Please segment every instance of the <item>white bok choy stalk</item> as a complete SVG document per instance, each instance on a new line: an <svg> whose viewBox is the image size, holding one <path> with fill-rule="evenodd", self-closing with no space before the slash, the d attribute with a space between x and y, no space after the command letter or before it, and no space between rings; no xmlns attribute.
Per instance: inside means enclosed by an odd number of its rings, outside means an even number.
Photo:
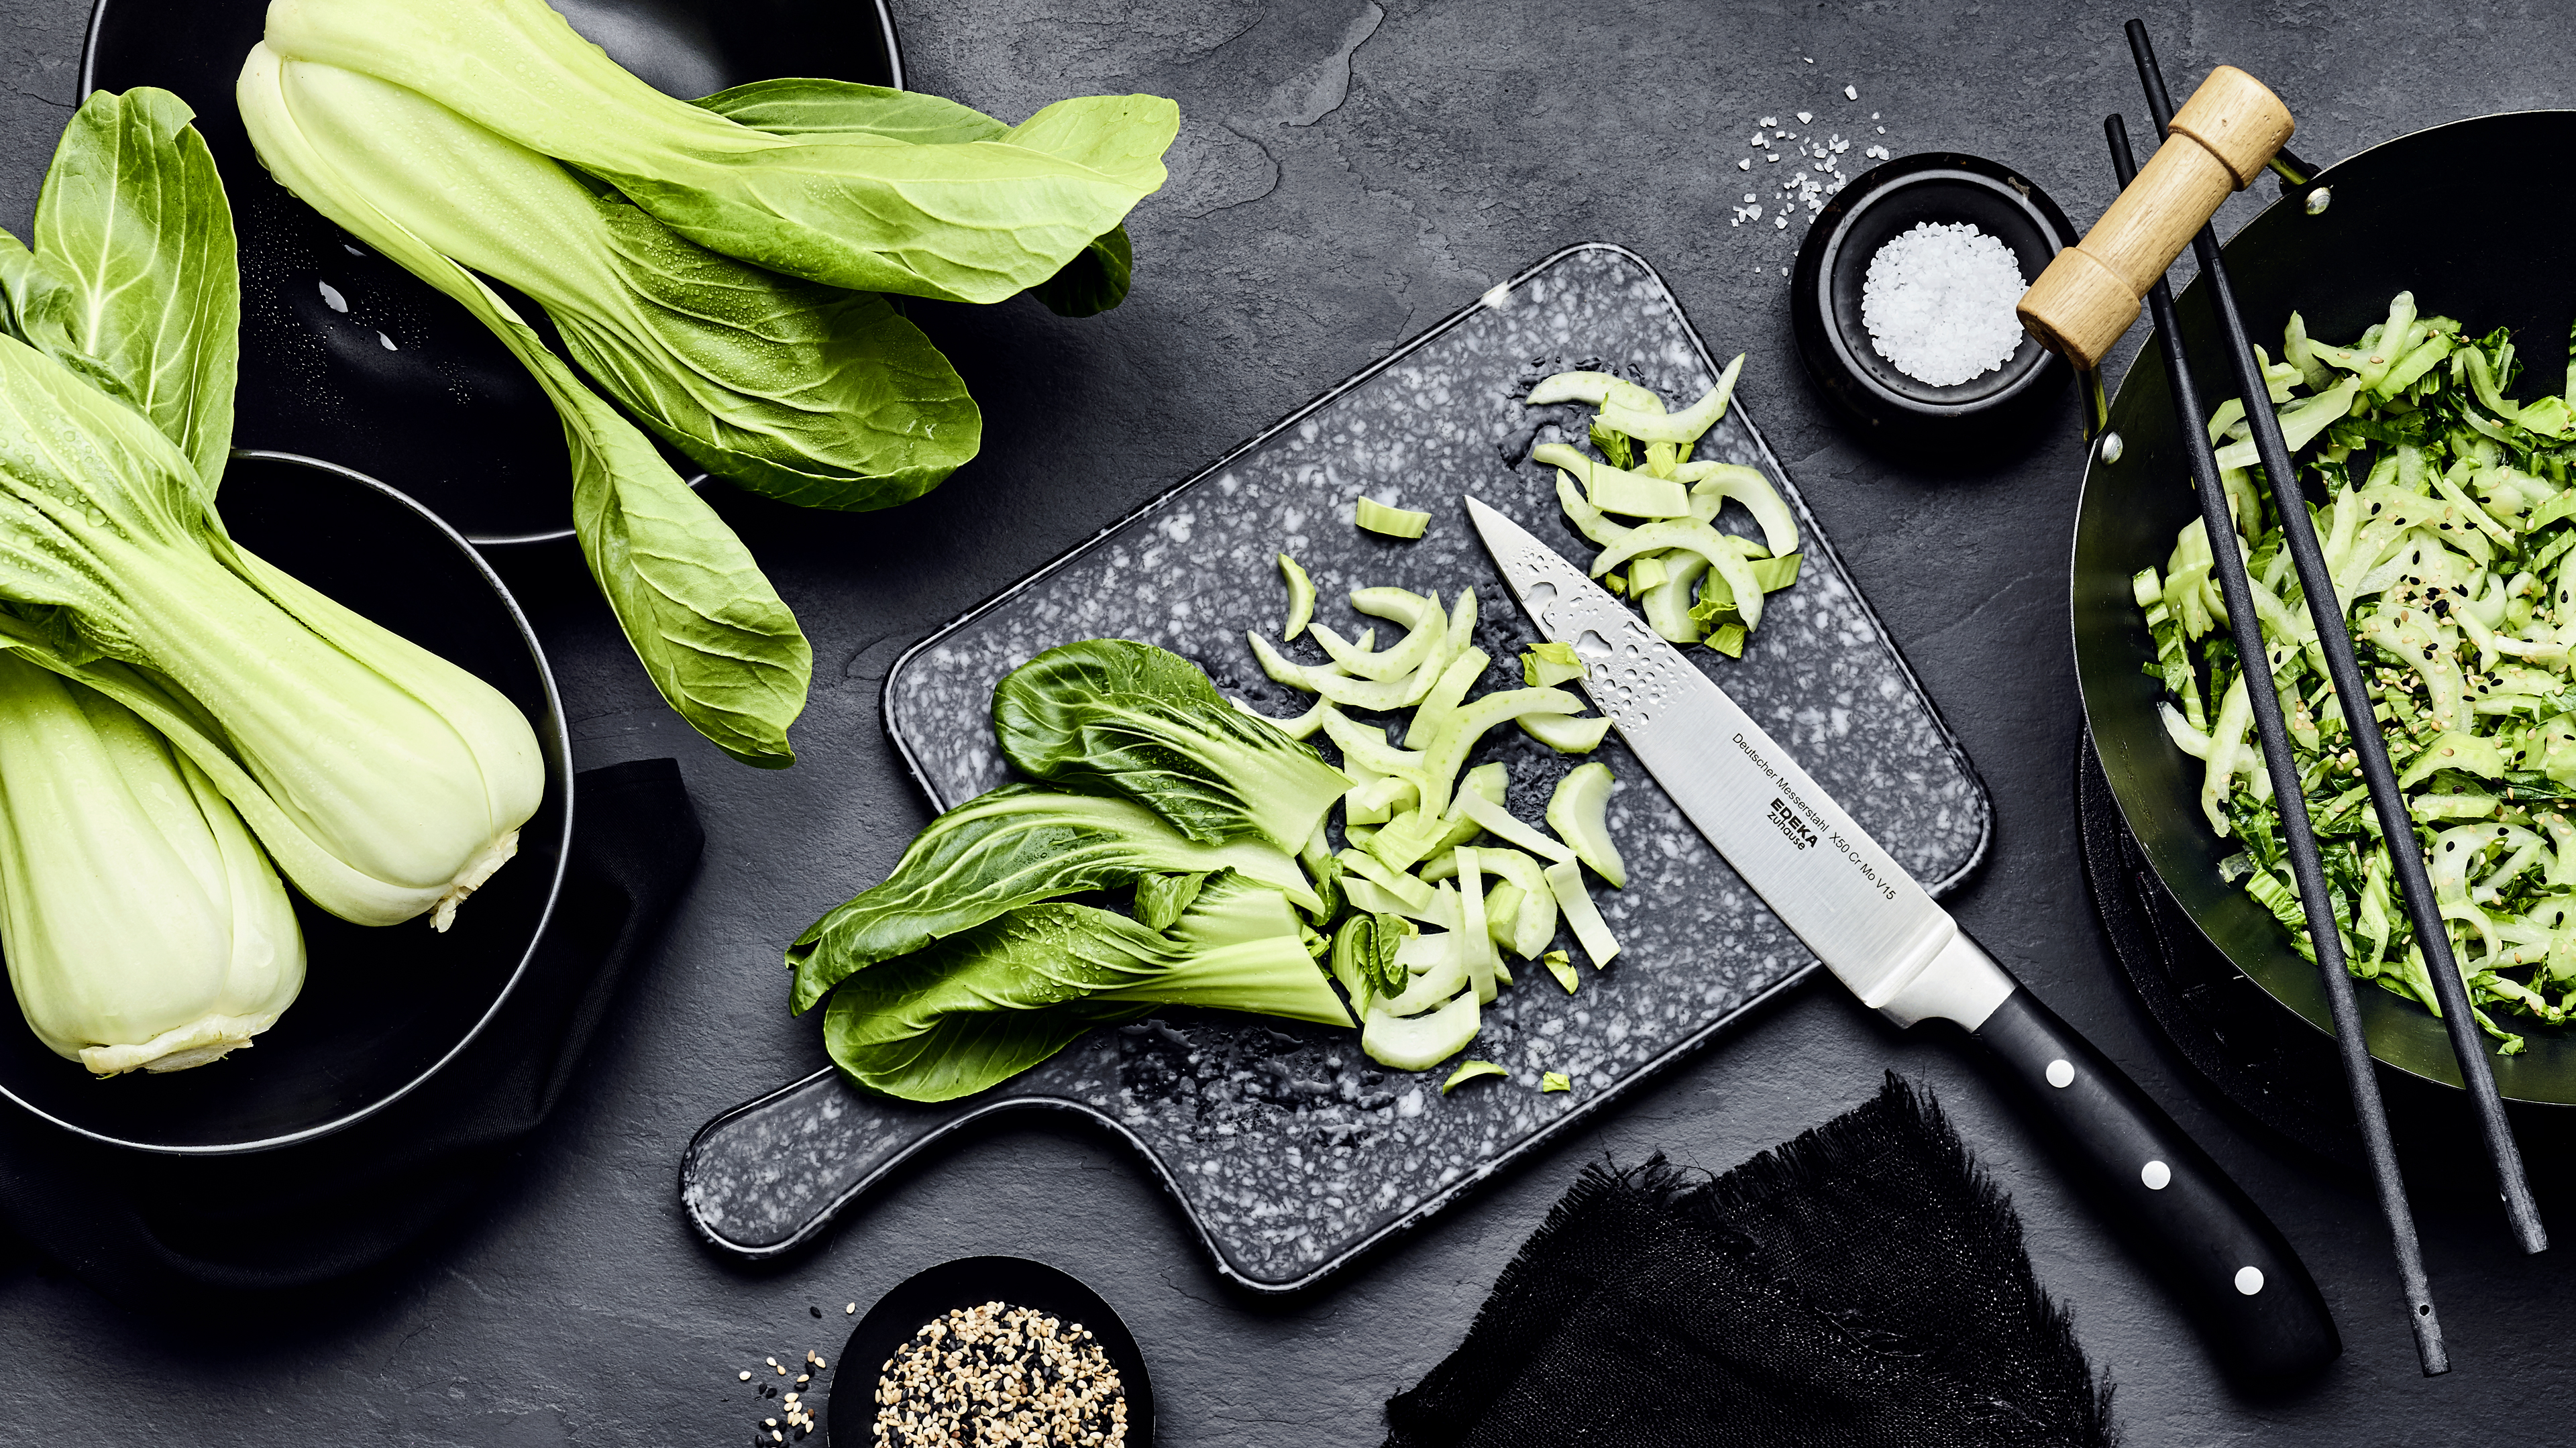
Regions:
<svg viewBox="0 0 2576 1448"><path fill-rule="evenodd" d="M0 601L0 647L89 684L130 707L170 739L237 808L288 877L323 909L360 924L391 924L428 912L443 930L460 902L510 857L545 788L538 742L520 709L481 679L318 593L232 543L213 508L197 499L188 459L138 414L11 337L0 337Z"/></svg>
<svg viewBox="0 0 2576 1448"><path fill-rule="evenodd" d="M23 660L0 654L0 940L15 997L32 1030L50 1049L103 1077L138 1068L157 1073L201 1065L251 1043L295 999L304 977L305 949L286 891L236 813L206 777L124 706Z"/></svg>

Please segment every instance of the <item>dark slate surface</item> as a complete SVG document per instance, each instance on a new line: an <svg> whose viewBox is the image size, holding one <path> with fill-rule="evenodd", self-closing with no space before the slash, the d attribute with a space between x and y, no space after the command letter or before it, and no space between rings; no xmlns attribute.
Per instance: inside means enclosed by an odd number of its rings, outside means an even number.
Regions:
<svg viewBox="0 0 2576 1448"><path fill-rule="evenodd" d="M795 771L758 775L699 746L654 701L565 549L505 559L560 664L582 764L678 753L709 827L708 866L669 951L595 1055L595 1080L477 1221L353 1303L283 1322L257 1317L194 1333L16 1262L0 1270L0 1440L503 1445L743 1443L763 1412L735 1371L837 1345L842 1307L953 1254L1035 1253L1083 1275L1117 1303L1153 1362L1167 1443L1285 1445L1374 1442L1380 1402L1451 1348L1502 1263L1587 1156L1651 1152L1717 1168L1865 1099L1891 1065L1931 1084L2022 1209L2039 1272L2120 1386L2119 1409L2136 1443L2544 1442L2561 1435L2576 1248L2523 1260L2473 1181L2421 1185L2426 1251L2459 1371L2419 1378L2367 1193L2239 1130L2190 1087L2115 981L2081 890L2067 780L2077 715L2065 645L2065 543L2077 468L2070 422L2018 461L1972 473L1863 453L1833 428L1796 373L1781 289L1798 228L1770 222L1784 161L1736 168L1756 119L1806 109L1853 147L1975 150L2026 169L2083 219L2109 199L2095 123L2107 108L2139 109L2112 10L2070 24L2061 5L1819 7L1204 5L969 0L898 8L918 83L1014 118L1068 91L1137 89L1177 96L1188 118L1170 189L1137 214L1138 293L1109 319L1062 323L1032 306L922 310L988 407L987 454L943 492L901 514L833 518L723 500L813 634L819 673ZM1988 1083L1938 1037L1900 1035L1820 985L1317 1299L1248 1303L1219 1286L1150 1182L1108 1141L1036 1128L1004 1131L940 1158L804 1259L758 1274L728 1268L693 1243L674 1205L673 1162L700 1120L823 1061L813 1024L785 1021L777 950L807 919L884 870L925 813L876 724L883 675L903 648L1540 255L1594 237L1631 244L1661 268L1713 348L1752 350L1742 394L1989 783L1999 816L1992 860L1952 901L1969 928L2132 1071L2270 1208L2315 1269L2351 1347L2321 1384L2260 1400L2227 1389L2164 1300L2066 1188ZM2302 118L2301 150L2328 159L2404 130L2487 110L2566 103L2573 27L2556 6L2487 4L2454 16L2384 0L2143 9L2179 81L2225 58L2275 82ZM0 224L22 227L74 82L83 6L0 5ZM2520 158L2462 156L2461 206ZM1727 224L1745 190L1764 199L1759 223Z"/></svg>

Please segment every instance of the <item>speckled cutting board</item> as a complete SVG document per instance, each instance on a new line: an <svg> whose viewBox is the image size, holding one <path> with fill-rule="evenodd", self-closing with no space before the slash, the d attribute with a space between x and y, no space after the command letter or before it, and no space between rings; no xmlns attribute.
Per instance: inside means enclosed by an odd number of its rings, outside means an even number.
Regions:
<svg viewBox="0 0 2576 1448"><path fill-rule="evenodd" d="M1391 1073L1362 1056L1354 1031L1182 1010L1095 1034L985 1097L934 1107L876 1099L825 1071L708 1123L686 1154L681 1193L694 1224L714 1245L754 1258L792 1250L927 1144L993 1112L1060 1111L1091 1119L1130 1142L1174 1195L1224 1274L1252 1289L1286 1291L1310 1285L1682 1058L1817 963L1679 814L1614 735L1597 753L1622 780L1608 818L1632 874L1625 891L1595 890L1625 953L1570 997L1535 964L1487 1010L1472 1055L1510 1070L1442 1096L1439 1073ZM1593 550L1558 514L1551 470L1526 462L1532 443L1581 430L1588 408L1525 408L1519 400L1539 377L1572 367L1616 371L1684 406L1714 382L1715 363L1652 268L1619 247L1587 244L1548 259L907 654L889 675L886 726L934 803L945 809L1007 779L989 727L990 693L1003 674L1050 646L1105 635L1149 641L1195 660L1226 690L1280 716L1308 702L1263 677L1242 635L1279 629L1285 602L1273 557L1284 548L1308 567L1320 594L1318 617L1355 634L1346 592L1369 584L1479 594L1478 644L1497 660L1482 688L1517 686L1517 656L1536 640L1466 522L1458 497L1469 490L1582 560ZM1936 894L1982 855L1991 814L1980 784L1739 402L1697 454L1761 467L1799 514L1806 560L1800 582L1771 600L1743 660L1690 653ZM1568 761L1506 725L1474 757L1507 762L1513 812L1535 821ZM1349 519L1361 493L1434 514L1427 537L1404 543L1358 532ZM1718 525L1758 537L1751 519L1731 508ZM1567 1074L1572 1091L1541 1094L1543 1072Z"/></svg>

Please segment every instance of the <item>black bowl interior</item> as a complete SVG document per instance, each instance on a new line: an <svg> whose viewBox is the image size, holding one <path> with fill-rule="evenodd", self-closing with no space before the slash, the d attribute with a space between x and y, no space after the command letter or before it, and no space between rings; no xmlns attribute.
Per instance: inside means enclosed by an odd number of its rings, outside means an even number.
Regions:
<svg viewBox="0 0 2576 1448"><path fill-rule="evenodd" d="M2576 142L2576 110L2474 118L2394 140L2332 167L2317 179L2332 195L2325 211L2311 216L2297 197L2274 204L2227 244L2228 265L2250 330L2272 355L2294 308L2314 336L2345 342L2384 317L2392 295L2411 289L2424 313L2454 316L2473 334L2513 327L2527 368L2519 395L2557 392L2575 297L2562 281L2576 265L2576 201L2553 187L2519 190L2508 205L2442 207L2461 155L2540 156ZM2160 347L2150 342L2123 381L2112 407L2112 426L2124 443L2118 463L2091 461L2086 474L2073 546L2072 636L2085 711L2118 806L2161 879L2211 942L2278 1001L2323 1031L2330 1025L2316 968L2290 950L2285 932L2245 894L2217 879L2216 865L2237 847L2214 836L2196 804L2201 768L2165 739L2155 712L2161 686L2142 672L2153 651L2128 582L2139 567L2164 565L2179 530L2197 516ZM2367 985L2357 992L2371 1053L2395 1068L2456 1087L2461 1080L2442 1024L2420 1008ZM2492 1058L2500 1092L2517 1100L2576 1105L2576 1031L2505 1017L2530 1043L2524 1055ZM2212 403L2234 395L2205 287L2196 281L2180 300L2180 323L2201 395Z"/></svg>
<svg viewBox="0 0 2576 1448"><path fill-rule="evenodd" d="M459 912L451 931L435 934L425 918L382 929L355 926L294 900L307 943L307 981L296 1003L252 1047L203 1067L161 1075L136 1073L100 1080L45 1048L14 1009L0 1025L0 1093L69 1130L153 1151L217 1153L280 1145L341 1127L404 1095L465 1044L502 1005L552 910L570 837L569 759L559 707L538 644L505 588L470 547L417 505L370 480L306 460L244 454L233 459L219 497L226 524L244 546L356 610L478 674L524 710L537 731L548 769L546 801L522 830L520 851Z"/></svg>
<svg viewBox="0 0 2576 1448"><path fill-rule="evenodd" d="M826 1441L854 1448L874 1443L875 1393L883 1366L923 1325L953 1310L998 1300L1009 1305L1037 1309L1093 1331L1120 1377L1128 1408L1127 1448L1147 1448L1154 1440L1152 1391L1142 1355L1131 1333L1108 1303L1079 1279L1046 1264L1006 1255L955 1259L916 1274L885 1294L864 1314L842 1350L825 1416Z"/></svg>
<svg viewBox="0 0 2576 1448"><path fill-rule="evenodd" d="M526 371L461 307L367 250L270 180L252 150L232 99L243 58L263 33L266 0L98 0L83 69L82 92L159 85L188 101L226 182L240 243L244 317L235 445L326 458L363 470L422 502L475 542L527 541L565 535L570 526L570 493L561 424ZM553 0L581 31L629 69L667 93L690 98L762 78L808 75L900 86L901 70L883 0ZM543 327L541 311L518 307Z"/></svg>
<svg viewBox="0 0 2576 1448"><path fill-rule="evenodd" d="M2027 283L2061 250L2078 240L2065 216L2033 183L1995 162L1955 153L1931 153L1890 161L1854 179L1814 223L1803 246L1799 300L1822 318L1809 359L1809 365L1845 377L1867 407L1930 421L1969 415L2006 403L2062 374L2062 364L2025 335L2005 366L1962 383L1938 387L1906 375L1877 352L1863 319L1864 288L1871 260L1888 241L1919 224L1971 224L2010 247Z"/></svg>

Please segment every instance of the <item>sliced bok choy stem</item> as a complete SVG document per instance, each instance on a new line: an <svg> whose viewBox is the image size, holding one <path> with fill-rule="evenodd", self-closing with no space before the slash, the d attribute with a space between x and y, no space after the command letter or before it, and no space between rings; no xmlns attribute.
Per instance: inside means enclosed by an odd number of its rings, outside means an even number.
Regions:
<svg viewBox="0 0 2576 1448"><path fill-rule="evenodd" d="M1354 522L1360 529L1399 539L1414 540L1422 538L1432 517L1429 513L1398 508L1362 495L1355 503Z"/></svg>

